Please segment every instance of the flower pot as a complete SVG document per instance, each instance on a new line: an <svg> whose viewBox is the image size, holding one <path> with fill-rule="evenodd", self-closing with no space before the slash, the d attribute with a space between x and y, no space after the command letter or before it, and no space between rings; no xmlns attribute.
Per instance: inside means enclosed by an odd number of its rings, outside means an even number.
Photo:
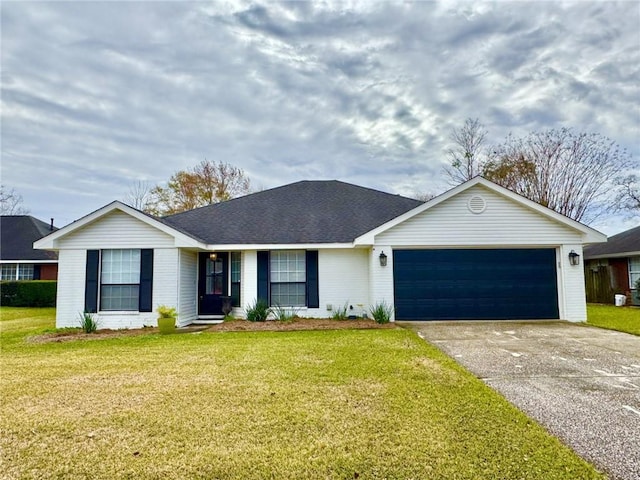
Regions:
<svg viewBox="0 0 640 480"><path fill-rule="evenodd" d="M161 334L170 334L175 332L176 321L175 317L164 317L158 318L158 327Z"/></svg>

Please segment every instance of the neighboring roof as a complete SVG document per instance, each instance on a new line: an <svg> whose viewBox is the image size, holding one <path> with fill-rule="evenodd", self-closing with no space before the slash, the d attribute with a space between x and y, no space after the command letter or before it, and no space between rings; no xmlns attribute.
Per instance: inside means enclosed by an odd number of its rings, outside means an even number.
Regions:
<svg viewBox="0 0 640 480"><path fill-rule="evenodd" d="M373 244L375 236L441 203L475 186L480 185L529 209L539 213L559 223L575 230L582 234L583 243L592 243L605 242L608 237L596 230L531 200L480 176L477 176L443 193L412 210L407 212L368 232L355 240L354 244Z"/></svg>
<svg viewBox="0 0 640 480"><path fill-rule="evenodd" d="M589 246L584 249L584 259L633 256L640 255L640 226L619 233L609 238L607 243Z"/></svg>
<svg viewBox="0 0 640 480"><path fill-rule="evenodd" d="M18 261L23 260L46 261L57 260L57 253L51 252L40 250L36 250L32 247L34 242L56 230L56 227L51 228L50 224L28 215L18 215L14 216L0 216L0 259L4 261L9 260L14 260Z"/></svg>
<svg viewBox="0 0 640 480"><path fill-rule="evenodd" d="M296 244L351 243L355 238L422 204L420 201L338 181L302 181L162 218L163 222L204 240L208 244L220 245L243 244Z"/></svg>

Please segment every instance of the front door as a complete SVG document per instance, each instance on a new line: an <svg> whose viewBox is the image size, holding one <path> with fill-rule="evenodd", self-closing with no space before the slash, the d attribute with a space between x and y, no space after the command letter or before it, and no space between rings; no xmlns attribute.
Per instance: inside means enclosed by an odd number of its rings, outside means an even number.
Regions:
<svg viewBox="0 0 640 480"><path fill-rule="evenodd" d="M228 252L216 252L215 259L211 258L211 253L204 252L199 254L199 284L198 288L199 292L199 315L223 315L223 301L222 297L228 296Z"/></svg>

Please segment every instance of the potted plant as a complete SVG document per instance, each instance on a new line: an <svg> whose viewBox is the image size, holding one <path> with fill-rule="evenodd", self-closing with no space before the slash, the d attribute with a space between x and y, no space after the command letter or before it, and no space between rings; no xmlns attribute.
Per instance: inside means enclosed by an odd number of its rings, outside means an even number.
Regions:
<svg viewBox="0 0 640 480"><path fill-rule="evenodd" d="M158 318L158 327L161 334L169 334L175 332L176 320L178 314L175 307L170 307L165 305L161 305L157 308Z"/></svg>

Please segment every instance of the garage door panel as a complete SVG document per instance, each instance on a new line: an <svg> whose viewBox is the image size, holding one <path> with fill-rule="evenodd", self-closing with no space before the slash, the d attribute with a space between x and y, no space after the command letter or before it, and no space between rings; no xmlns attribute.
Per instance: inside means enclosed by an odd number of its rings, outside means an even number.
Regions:
<svg viewBox="0 0 640 480"><path fill-rule="evenodd" d="M503 319L529 319L558 318L557 287L554 249L515 249L459 250L450 249L446 250L394 250L394 277L396 318L402 320Z"/></svg>

